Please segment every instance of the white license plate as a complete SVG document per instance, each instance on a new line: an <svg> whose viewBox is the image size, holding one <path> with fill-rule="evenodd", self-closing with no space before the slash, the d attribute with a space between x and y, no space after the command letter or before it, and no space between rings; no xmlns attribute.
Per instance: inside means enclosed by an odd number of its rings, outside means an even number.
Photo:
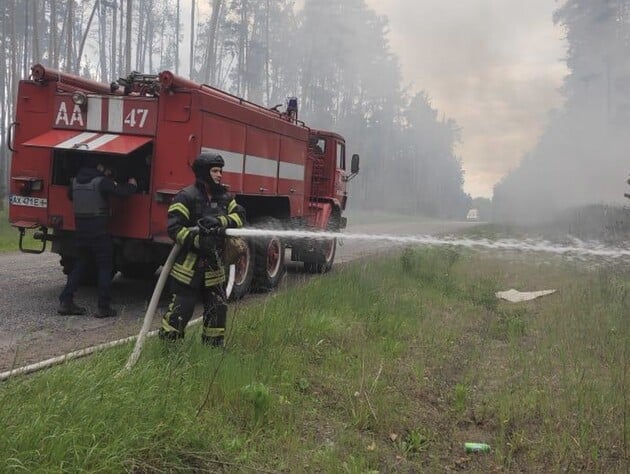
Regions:
<svg viewBox="0 0 630 474"><path fill-rule="evenodd" d="M47 198L42 198L27 196L14 195L10 195L9 199L9 203L12 205L33 207L42 208L47 208Z"/></svg>

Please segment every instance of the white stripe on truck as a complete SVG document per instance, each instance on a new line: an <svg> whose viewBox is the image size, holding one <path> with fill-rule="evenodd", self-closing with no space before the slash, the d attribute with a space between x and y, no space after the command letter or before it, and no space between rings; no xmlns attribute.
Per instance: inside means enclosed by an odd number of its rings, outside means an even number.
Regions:
<svg viewBox="0 0 630 474"><path fill-rule="evenodd" d="M278 166L278 160L250 155L244 156L240 153L224 150L206 147L202 147L202 152L207 152L219 154L223 157L225 162L224 171L234 173L242 173L267 177L295 180L303 180L305 169L304 165L280 161ZM245 166L243 170L243 162L245 162Z"/></svg>

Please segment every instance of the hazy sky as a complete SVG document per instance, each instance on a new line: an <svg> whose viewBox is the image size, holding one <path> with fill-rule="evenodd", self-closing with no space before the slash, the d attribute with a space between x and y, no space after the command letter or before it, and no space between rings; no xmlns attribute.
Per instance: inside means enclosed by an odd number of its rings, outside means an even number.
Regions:
<svg viewBox="0 0 630 474"><path fill-rule="evenodd" d="M523 154L533 147L547 120L549 111L563 103L558 90L567 71L564 63L565 51L564 32L552 22L552 13L560 4L555 0L365 0L370 7L389 18L391 47L400 59L404 82L414 90L425 90L431 98L434 108L457 121L463 129L463 142L456 151L462 159L465 172L465 191L476 197L480 196L491 197L493 185L522 158Z"/></svg>

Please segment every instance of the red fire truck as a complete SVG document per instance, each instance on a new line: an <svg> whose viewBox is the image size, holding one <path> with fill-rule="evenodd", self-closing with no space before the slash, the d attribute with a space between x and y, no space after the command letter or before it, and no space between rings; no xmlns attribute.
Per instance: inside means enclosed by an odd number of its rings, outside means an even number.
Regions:
<svg viewBox="0 0 630 474"><path fill-rule="evenodd" d="M284 112L262 107L220 90L188 80L165 71L157 75L132 74L108 85L34 65L31 78L19 82L15 121L11 124L8 143L12 152L9 213L10 223L19 230L19 245L22 252L43 253L49 241L53 252L59 253L64 272L70 272L75 262L72 243L74 228L72 204L67 195L67 188L85 156L96 154L112 168L116 179L124 183L130 176L138 180L138 192L129 198L111 203L112 213L110 228L115 244L115 268L125 276L134 278L151 276L163 264L172 244L166 232L167 209L173 196L195 178L189 165L202 150L220 153L226 161L223 181L247 212L248 226L276 229L338 230L345 227L346 219L342 216L347 200L347 182L358 173L359 157L353 154L348 171L345 141L339 134L309 128L298 119L296 99L289 99ZM302 262L307 272L324 272L330 269L335 257L336 239L321 241L289 240L271 236L248 240L246 250L237 262L233 297L241 297L253 287L269 290L277 285L285 270L285 248L290 248L291 260ZM28 246L24 237L29 229L40 244Z"/></svg>

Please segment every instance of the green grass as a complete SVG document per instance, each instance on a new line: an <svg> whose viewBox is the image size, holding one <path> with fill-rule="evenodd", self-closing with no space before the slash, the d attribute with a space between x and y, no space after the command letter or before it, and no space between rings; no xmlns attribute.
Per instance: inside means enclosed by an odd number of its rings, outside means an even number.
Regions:
<svg viewBox="0 0 630 474"><path fill-rule="evenodd" d="M198 328L189 330L184 343L166 347L158 340L149 340L137 365L129 375L115 377L131 351L131 345L0 384L1 472L259 472L443 472L447 470L537 472L627 472L630 462L630 328L629 273L620 271L589 271L566 262L552 265L532 259L517 263L466 252L408 249L397 258L355 263L289 291L272 294L261 303L231 306L226 353L200 345ZM518 305L496 301L493 292L514 287L522 290L556 288L556 294ZM488 442L492 452L465 454L464 442Z"/></svg>
<svg viewBox="0 0 630 474"><path fill-rule="evenodd" d="M11 226L8 221L8 211L4 209L0 211L0 251L10 251L18 249L18 240L19 234L16 229Z"/></svg>
<svg viewBox="0 0 630 474"><path fill-rule="evenodd" d="M0 211L0 252L19 251L19 233L17 229L11 226L8 220L8 212L6 208ZM26 233L24 240L24 246L27 248L41 248L41 242L35 241L32 237L34 232L30 231Z"/></svg>

